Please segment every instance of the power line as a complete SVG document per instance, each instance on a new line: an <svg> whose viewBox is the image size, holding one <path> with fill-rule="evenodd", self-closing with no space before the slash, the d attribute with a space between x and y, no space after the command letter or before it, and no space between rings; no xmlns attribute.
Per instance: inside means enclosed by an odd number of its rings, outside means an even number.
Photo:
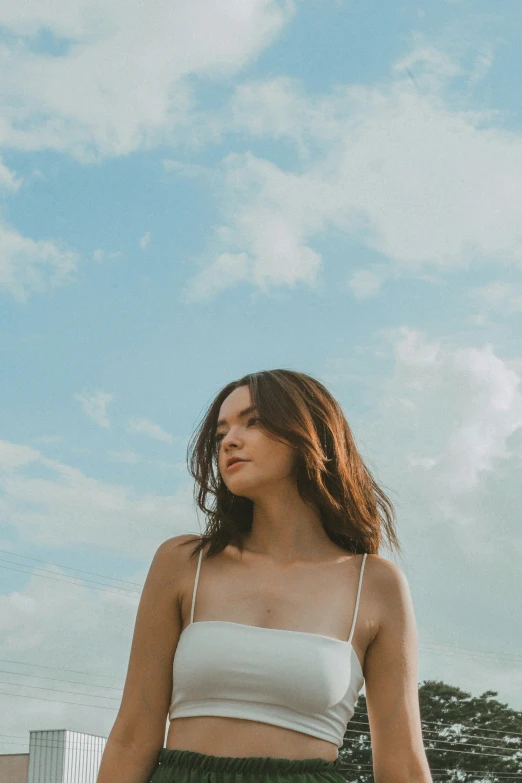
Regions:
<svg viewBox="0 0 522 783"><path fill-rule="evenodd" d="M484 756L501 759L501 760L518 761L511 756L507 756L497 753L487 753L471 751L467 751L462 748L455 749L434 747L435 748L425 747L425 753L432 750L441 753L457 753L463 755ZM55 700L59 703L72 704L78 704L75 702L66 702ZM5 694L7 695L24 696L21 694ZM91 706L96 707L100 705L80 705L83 706ZM18 735L0 735L1 736L20 736ZM30 696L26 698L39 698ZM20 743L7 743L10 744L22 744ZM41 700L50 701L47 699L39 699ZM352 733L359 733L352 730ZM104 707L107 709L113 709L115 708L110 708Z"/></svg>
<svg viewBox="0 0 522 783"><path fill-rule="evenodd" d="M478 650L472 650L469 648L462 648L450 645L419 641L419 650L429 653L436 653L442 655L453 655L457 657L468 658L476 660L483 658L487 660L499 659L508 662L511 660L522 662L522 657L514 653L508 653Z"/></svg>
<svg viewBox="0 0 522 783"><path fill-rule="evenodd" d="M457 772L468 774L472 774L476 777L483 778L486 780L491 780L491 775L504 779L507 781L513 781L522 780L522 776L519 772L513 773L507 773L494 771L476 770L471 770L461 767L456 767L456 768L445 770L441 770L439 774L432 776L435 778L439 778L454 774ZM430 772L436 771L436 768L431 768Z"/></svg>
<svg viewBox="0 0 522 783"><path fill-rule="evenodd" d="M420 720L422 725L431 725L439 727L448 727L453 729L457 726L473 731L489 731L507 737L522 737L522 733L509 732L499 729L489 729L483 726L475 727L460 723L451 724L438 722ZM94 673L68 669L14 661L10 659L0 659L16 665L35 666L56 671L62 671L100 677L109 677L109 675L98 675ZM96 698L111 698L119 701L114 697L103 697L92 694L81 693L70 690L62 690L40 686L32 686L21 683L13 683L3 682L2 684L40 689L51 691L81 695L92 696ZM369 722L353 719L349 723L350 727L358 725L367 729L348 728L347 731L361 735L370 735ZM440 737L439 742L451 743L455 739L463 737L471 739L483 739L487 741L498 741L500 737L480 735L457 735L459 736L447 739ZM53 678L46 678L39 675L29 675L18 672L4 672L20 676L28 676L62 682L66 682L100 688L107 688L111 686L102 686L86 683L77 683L73 681L66 681ZM422 734L438 734L434 729L424 729ZM519 748L506 746L505 750L520 750ZM15 697L25 695L10 693L6 694ZM58 703L71 704L77 704L77 702L70 702L66 701ZM501 746L486 746L492 748L497 747L501 750ZM109 688L115 690L122 691L117 688ZM28 698L38 698L36 697L24 696ZM79 705L83 706L97 706L95 705ZM432 738L427 741L434 741Z"/></svg>
<svg viewBox="0 0 522 783"><path fill-rule="evenodd" d="M498 651L488 651L428 641L419 640L419 650L433 653L433 652L460 657L468 657L474 659L482 657L488 659L493 658L522 661L522 656L515 653L507 653ZM129 590L125 588L118 588L111 590L114 586L92 581L92 580L75 581L65 578L61 578L53 572L37 573L33 570L32 572L23 571L19 572L57 581L61 581L93 589L101 589L95 585L109 588L106 592L115 592L116 594L141 595L138 591ZM46 564L79 572L109 580L121 582L143 588L143 584L120 579L108 575L91 572L60 564L0 549L0 552L16 557L28 559ZM31 568L30 565L0 558L0 562ZM18 569L6 566L0 566L8 570L18 571Z"/></svg>
<svg viewBox="0 0 522 783"><path fill-rule="evenodd" d="M459 744L459 740L464 739L468 739L492 741L499 741L500 738L485 737L478 735L474 736L470 735L456 735L447 739L434 730L424 730L423 735L428 741L434 741L447 742L455 744ZM521 752L522 750L522 745L516 746L505 745L503 746L481 744L477 745L465 742L463 744L467 747L481 747L487 749L503 749ZM426 735L435 735L436 741L434 737L426 737Z"/></svg>
<svg viewBox="0 0 522 783"><path fill-rule="evenodd" d="M0 691L0 694L14 697L19 698L26 698L45 701L54 703L69 704L76 706L81 706L92 707L96 709L108 709L113 711L117 711L119 709L115 707L102 706L104 705L85 704L76 702L65 701L56 699L46 699L46 698L29 695L17 694L8 693ZM104 698L100 697L92 696L95 698Z"/></svg>
<svg viewBox="0 0 522 783"><path fill-rule="evenodd" d="M489 729L483 726L479 726L481 731L489 731L503 734L511 736L521 736L522 738L522 733L510 732L505 732L501 729ZM453 726L456 724L439 723L435 721L424 721L422 722L430 725ZM456 722L457 725L461 725L465 728L473 728L468 725Z"/></svg>
<svg viewBox="0 0 522 783"><path fill-rule="evenodd" d="M485 747L482 745L477 745L473 743L465 743L462 745L455 741L456 738L446 738L438 736L437 738L428 738L426 742L437 743L438 747L434 748L426 748L432 750L437 750L440 752L460 752L467 753L471 755L483 755L494 756L504 758L513 758L512 756L504 755L507 752L520 752L521 748L505 746L486 746L487 749L504 751L504 754L477 752L463 749L466 748ZM118 702L122 702L119 698L107 696L100 696L93 694L66 689L48 688L40 686L0 681L0 684L6 684L14 686L67 694L84 696L114 700ZM370 732L366 730L347 728L346 733L353 733L359 735L366 735L370 736ZM440 745L459 745L458 751L447 747L440 747ZM16 697L21 697L32 698L24 694L7 694ZM432 729L429 734L437 734ZM480 737L471 737L474 739L480 739ZM98 706L96 705L81 705L84 706ZM70 704L71 702L62 702L61 703Z"/></svg>
<svg viewBox="0 0 522 783"><path fill-rule="evenodd" d="M442 753L449 752L465 753L465 754L478 756L483 755L501 758L504 760L516 760L512 756L495 753L486 753L471 751L467 751L462 748L469 747L483 747L480 745L471 745L467 743L457 749L453 749L442 747L425 747L425 750L434 750ZM514 748L507 748L499 747L500 750L511 750L520 752L520 749ZM360 735L361 731L347 729L347 733L356 733ZM444 740L428 740L428 742L442 742L448 744L452 744Z"/></svg>
<svg viewBox="0 0 522 783"><path fill-rule="evenodd" d="M453 736L453 739L459 739L463 738L472 739L482 739L488 741L498 741L502 738L498 737L489 737L481 735L471 735L459 734ZM436 730L432 729L423 729L423 735L430 734L440 735ZM371 732L360 729L362 730L355 730L359 733L364 734L368 734ZM349 722L349 725L360 723L357 721L353 721L353 720ZM512 749L518 750L522 750L522 746L519 748L513 747ZM521 741L518 739L518 735L513 735L517 737L517 741ZM485 746L488 747L497 747L495 746Z"/></svg>
<svg viewBox="0 0 522 783"><path fill-rule="evenodd" d="M480 772L458 767L452 770L445 771L432 776L434 780L445 780L448 776L453 775L457 772L469 774L473 774L475 778L482 779L486 781L492 780L491 776L493 775L495 779L499 778L506 781L513 781L522 780L522 776L518 773L501 773L494 771L480 771Z"/></svg>
<svg viewBox="0 0 522 783"><path fill-rule="evenodd" d="M86 752L90 752L97 753L99 750L86 741L78 740L77 739L66 741L55 739L40 738L31 743L32 747L37 746L55 748L67 746L83 747L87 748ZM341 761L341 768L368 769L374 768L372 765L346 761ZM485 770L471 770L460 768L456 768L468 773L487 774L493 774ZM516 772L512 773L506 772L493 773L508 777L522 777L521 773ZM450 773L457 771L456 769L449 769L430 767L431 771L447 772ZM1 737L23 738L23 735L14 735L2 734ZM1 741L0 744L24 744L13 742ZM105 738L99 737L99 739L107 739Z"/></svg>
<svg viewBox="0 0 522 783"><path fill-rule="evenodd" d="M499 733L505 736L522 736L522 733L504 731L503 729L489 729L484 726L476 727L461 723L460 721L455 721L453 724L434 721L426 721L421 718L421 723L427 725L442 726L455 728L455 726L461 726L466 729L475 730L479 729L481 731L489 731ZM355 721L352 719L349 724L357 723L361 725L369 725L368 721ZM355 714L360 717L356 712Z"/></svg>
<svg viewBox="0 0 522 783"><path fill-rule="evenodd" d="M55 692L109 699L121 702L119 698L79 692L68 689L64 690L42 686L29 685L22 683L15 683L0 681L0 684L7 684L16 687L22 687ZM496 733L506 737L521 737L522 734L504 731L500 729L488 729L484 727L472 727L465 724L452 724L421 720L421 724L449 727L455 729L456 725L473 730L488 731ZM454 741L463 737L471 739L483 739L489 741L498 741L499 737L489 737L482 735L459 735L455 737L446 738L439 735L437 739L428 737L427 741L449 744L458 744ZM3 692L3 695L15 697L29 698L66 704L76 704L80 706L100 707L106 709L116 709L100 705L85 704L60 700L52 700L29 695ZM370 735L369 723L365 721L351 720L348 726L358 725L368 727L367 729L347 728L347 732L362 735ZM508 751L520 751L521 748L505 746L484 746L487 748ZM91 673L46 666L41 667L59 671L68 671L76 673L91 675ZM438 734L434 729L424 729L422 734ZM76 683L72 681L64 681L73 684L83 684L89 687L105 687L84 683ZM40 675L31 675L15 672L7 672L16 675L38 677ZM465 743L463 747L482 747ZM52 679L58 682L65 682L54 678L43 678ZM445 748L439 748L440 752L444 752ZM499 755L497 754L481 754L485 755ZM107 675L93 675L97 676L109 676ZM116 688L110 688L114 690L121 690ZM19 663L10 660L11 663ZM23 663L21 665L33 665Z"/></svg>
<svg viewBox="0 0 522 783"><path fill-rule="evenodd" d="M52 576L36 573L34 570L30 572L4 565L0 565L3 569L17 572L36 577L43 578L53 581L76 585L82 587L87 587L90 589L97 589L106 592L111 592L122 595L141 595L137 591L133 591L122 588L118 588L114 589L112 585L107 585L106 589L98 586L101 583L89 583L88 579L82 582L76 581L72 581L72 579L60 578L57 576ZM0 559L1 562L12 562L10 561L4 561ZM25 565L23 564L17 563L17 565ZM27 568L32 568L28 564Z"/></svg>
<svg viewBox="0 0 522 783"><path fill-rule="evenodd" d="M71 670L66 668L60 667L54 667L47 665L28 663L22 661L18 661L10 659L1 659L0 657L0 661L5 662L12 663L16 665L35 666L41 668L50 669L56 671L63 671L65 672L83 674L89 676L102 677L107 678L116 679L116 675L109 675L99 674L95 673L76 670Z"/></svg>
<svg viewBox="0 0 522 783"><path fill-rule="evenodd" d="M87 748L86 753L99 753L101 749L91 746L93 745L81 740L73 740L65 741L54 739L39 738L29 745L32 747L42 747L55 748L67 746L70 747L74 746ZM518 772L495 772L484 770L472 770L460 767L451 769L443 768L430 767L430 772L440 772L444 774L451 774L457 771L461 771L469 774L488 775L494 774L497 776L511 779L522 778L522 774ZM355 762L341 761L340 769L373 769L373 765L363 764L359 764ZM8 744L21 745L25 743L0 740L0 744ZM2 735L0 737L19 737L23 739L22 735ZM493 755L491 754L471 754L474 755Z"/></svg>
<svg viewBox="0 0 522 783"><path fill-rule="evenodd" d="M88 741L84 738L78 739L79 738L72 739L67 742L65 742L56 738L49 738L41 737L36 741L41 741L46 744L48 743L53 744L56 742L62 744L74 745L78 747L92 747ZM0 734L0 737L6 737L27 739L27 735L20 735ZM99 735L87 735L90 736L95 736L106 741L108 739ZM49 729L48 732L59 731L63 731L60 729ZM72 732L75 733L79 733L84 737L83 732Z"/></svg>
<svg viewBox="0 0 522 783"><path fill-rule="evenodd" d="M55 688L48 688L43 686L31 685L20 683L13 683L5 681L0 680L0 684L3 685L7 684L12 686L19 687L29 688L49 691L57 693L67 693L73 695L78 695L91 697L98 698L103 698L118 701L122 701L116 697L105 696L101 696L94 694L87 693L74 691L69 689L64 690ZM16 696L20 694L12 694Z"/></svg>
<svg viewBox="0 0 522 783"><path fill-rule="evenodd" d="M491 653L487 651L479 650L476 648L471 648L463 647L442 643L427 641L421 642L425 645L432 645L438 647L446 647L453 648L464 651L468 652L484 654L489 654L502 657L514 657L522 660L522 655L514 653L506 653L498 651L498 652Z"/></svg>
<svg viewBox="0 0 522 783"><path fill-rule="evenodd" d="M490 729L484 726L476 727L470 726L459 722L455 724L439 723L435 721L420 721L424 724L429 725L451 727L455 727L455 725L463 726L466 729L485 731L493 732L502 734L503 736L507 736L522 737L522 733L511 732L507 732L501 729ZM485 739L501 739L496 737L492 737L488 738Z"/></svg>
<svg viewBox="0 0 522 783"><path fill-rule="evenodd" d="M4 659L0 658L0 662L5 662L16 665L36 667L55 671L81 674L89 677L104 678L115 680L118 679L121 683L121 678L116 675L110 675L80 670L73 670L63 667L58 667L9 659ZM471 731L482 731L493 732L505 736L522 737L522 733L513 732L509 732L502 729L493 729L482 726L478 727L456 721L453 723L447 723L435 721L426 721L421 719L422 724L431 725L439 727L448 727L454 729L458 726ZM350 726L355 725L367 726L369 728L368 720L362 721L356 719L361 715L356 711L353 718L349 723ZM484 736L475 735L476 738L480 738L492 740L497 738ZM7 672L12 674L24 676L29 676L22 672ZM89 687L105 687L92 685L88 683L77 683L86 685ZM38 677L40 675L29 675ZM43 678L46 679L55 679L53 678ZM118 690L122 691L121 686Z"/></svg>
<svg viewBox="0 0 522 783"><path fill-rule="evenodd" d="M28 559L57 567L75 571L93 576L98 576L105 579L109 579L129 584L134 586L143 587L143 584L117 578L93 572L86 571L65 565L52 562L12 552L6 550L0 549L0 552L22 558ZM11 561L3 561L7 563Z"/></svg>
<svg viewBox="0 0 522 783"><path fill-rule="evenodd" d="M478 747L483 746L469 743L465 743L456 750L445 747L427 747L426 750L436 750L440 752L458 752L465 753L469 755L482 755L506 759L512 759L512 756L496 753L486 753L466 750L463 748ZM39 686L24 685L19 683L8 683L0 681L0 684L6 684L28 688L41 689L59 693L68 693L72 695L78 695L89 696L95 698L102 698L121 701L115 697L103 696L68 690L64 690L53 688L47 688ZM34 696L28 696L24 694L3 694L17 697L34 698L47 701L54 701L65 704L79 704L76 702L71 702L60 700L51 700ZM429 742L448 745L457 744L450 739L439 738L435 739L428 739ZM520 752L520 748L514 748L498 746L486 746L492 750L496 750ZM368 731L362 731L358 729L351 729L347 728L346 733L353 733L359 735L369 735ZM99 705L82 705L79 706L89 706L93 707L102 706L101 708L116 709Z"/></svg>
<svg viewBox="0 0 522 783"><path fill-rule="evenodd" d="M16 687L22 687L61 693L67 693L73 695L80 695L98 698L102 698L121 701L118 697L102 696L83 692L79 692L69 689L64 689L50 688L43 686L9 682L0 680L0 684L7 684ZM462 735L446 738L438 735L436 739L432 737L427 738L427 742L435 742L447 744L459 744L455 741L464 737L471 739L483 739L491 741L499 738L476 735ZM521 749L516 747L502 746L492 746L490 745L485 747L492 750L498 749L506 751L520 751ZM354 733L360 735L370 735L369 729L347 728L347 732ZM350 721L350 726L356 724L369 727L369 724L362 721ZM426 729L423 734L437 735L437 731ZM465 743L463 747L484 747L481 745L477 745L470 743ZM14 693L9 695L16 697L28 695ZM90 687L105 687L103 686L90 685L87 683L82 683ZM30 676L38 678L38 675L26 675L22 674L22 676ZM55 680L59 682L65 682L62 680ZM73 682L70 684L83 684ZM115 687L110 689L117 690ZM448 726L452 724L443 724ZM72 703L70 702L61 702L64 703ZM89 706L97 706L95 705L86 705Z"/></svg>
<svg viewBox="0 0 522 783"><path fill-rule="evenodd" d="M63 683L86 685L86 686L94 688L101 688L105 690L115 690L121 693L123 689L113 687L93 684L82 682L66 680L56 678L46 677L42 675L27 674L19 672L14 672L0 669L0 673L6 673L11 674L16 676L29 677L39 679L43 679ZM10 683L18 685L18 684L23 685L23 683Z"/></svg>
<svg viewBox="0 0 522 783"><path fill-rule="evenodd" d="M30 747L43 747L52 749L69 748L81 748L85 753L94 752L98 752L98 748L94 747L93 746L92 742L73 740L68 740L50 739L42 738L32 741L21 735L9 735L0 735L0 737L20 737L21 739L25 739L25 742L16 742L4 740L0 740L0 744L27 745L28 741ZM99 739L107 741L107 738L103 737L96 737Z"/></svg>

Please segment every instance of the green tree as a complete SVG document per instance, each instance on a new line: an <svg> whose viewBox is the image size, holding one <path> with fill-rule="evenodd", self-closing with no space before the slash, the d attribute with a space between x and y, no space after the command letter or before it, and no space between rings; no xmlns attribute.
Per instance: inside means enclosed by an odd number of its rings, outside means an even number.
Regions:
<svg viewBox="0 0 522 783"><path fill-rule="evenodd" d="M343 745L339 751L339 755L342 760L341 768L347 781L355 783L373 783L372 760L372 755L366 701L365 697L361 693L356 705L354 714L348 725L343 741Z"/></svg>
<svg viewBox="0 0 522 783"><path fill-rule="evenodd" d="M486 691L481 696L475 697L459 688L440 681L425 681L419 688L419 701L425 749L434 780L443 783L506 783L506 780L522 781L522 713L497 700L498 692ZM355 713L348 727L340 753L343 762L342 767L347 781L355 783L373 783L372 760L366 699L361 695L357 703Z"/></svg>

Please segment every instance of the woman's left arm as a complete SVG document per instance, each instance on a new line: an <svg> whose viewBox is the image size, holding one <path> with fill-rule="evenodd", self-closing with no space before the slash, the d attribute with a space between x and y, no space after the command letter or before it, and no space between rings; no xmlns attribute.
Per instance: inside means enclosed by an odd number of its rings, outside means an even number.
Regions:
<svg viewBox="0 0 522 783"><path fill-rule="evenodd" d="M414 610L408 583L401 569L393 563L383 558L369 556L372 569L372 590L382 608L377 632L367 651L364 664L367 706L370 727L375 783L433 783L424 747L421 724L418 690L417 634Z"/></svg>

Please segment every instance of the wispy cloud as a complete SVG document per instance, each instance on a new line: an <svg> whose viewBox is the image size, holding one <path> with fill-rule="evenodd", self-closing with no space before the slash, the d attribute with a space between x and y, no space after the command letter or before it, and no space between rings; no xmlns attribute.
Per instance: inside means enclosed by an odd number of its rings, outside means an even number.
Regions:
<svg viewBox="0 0 522 783"><path fill-rule="evenodd" d="M22 183L22 178L17 178L15 172L9 169L3 162L0 157L0 188L9 191L17 191Z"/></svg>
<svg viewBox="0 0 522 783"><path fill-rule="evenodd" d="M26 736L32 725L47 727L70 726L104 736L108 736L119 706L140 589L147 575L144 569L124 571L120 566L120 575L129 579L129 584L90 576L90 581L101 585L98 589L88 589L74 582L80 575L49 563L35 568L35 563L22 558L21 562L27 570L23 588L9 590L0 596L1 633L0 638L0 656L17 664L16 673L9 678L17 687L3 694L2 727L19 736ZM94 705L91 709L83 707L81 716L70 696L58 693L53 701L48 701L53 683L49 678L62 676L59 671L70 667L72 660L75 669L92 674L83 678L82 691L85 695L82 701ZM145 541L143 555L152 559L153 548ZM74 559L64 555L60 560L74 564ZM13 552L10 559L14 563L19 561ZM116 593L117 588L125 588L126 592ZM44 568L46 573L44 578L38 576ZM35 691L34 687L42 687L42 691ZM14 752L11 745L6 752ZM21 670L18 664L25 662Z"/></svg>
<svg viewBox="0 0 522 783"><path fill-rule="evenodd" d="M406 327L387 332L387 337L392 343L395 360L395 372L386 385L380 404L388 422L400 436L400 448L406 447L404 453L412 470L418 472L429 471L431 476L427 482L432 488L438 510L451 518L452 500L473 493L502 460L508 460L513 456L508 445L509 438L522 428L522 404L521 379L517 371L498 355L489 343L479 348L446 345L438 341L430 341L419 331ZM390 443L398 438L390 434Z"/></svg>
<svg viewBox="0 0 522 783"><path fill-rule="evenodd" d="M66 0L44 5L38 0L29 0L22 5L12 0L1 5L0 23L10 34L3 46L0 88L3 98L3 122L0 134L0 145L23 150L50 149L64 151L85 162L104 156L116 156L167 141L178 131L185 133L194 109L194 101L187 75L226 77L239 70L271 42L294 13L292 0L244 0L240 3L219 3L214 0L185 0L175 3L164 0L154 3L154 14L146 4L134 3L126 6L123 14L119 0L108 0L102 5L93 0L71 6ZM59 45L53 53L35 51L32 42L43 28Z"/></svg>
<svg viewBox="0 0 522 783"><path fill-rule="evenodd" d="M66 247L63 243L53 240L34 240L24 236L12 227L0 222L0 287L19 302L26 302L30 294L66 284L75 280L80 258L78 253Z"/></svg>
<svg viewBox="0 0 522 783"><path fill-rule="evenodd" d="M163 159L162 164L165 172L173 172L187 177L194 178L203 175L208 176L213 170L200 164L188 163L172 159Z"/></svg>
<svg viewBox="0 0 522 783"><path fill-rule="evenodd" d="M106 260L112 261L123 257L123 253L121 251L117 251L107 252L100 248L98 248L93 251L92 258L95 262L100 263L104 262Z"/></svg>
<svg viewBox="0 0 522 783"><path fill-rule="evenodd" d="M0 440L0 508L21 541L29 541L34 544L64 548L82 545L99 546L131 556L143 556L143 552L165 539L183 532L198 531L198 524L193 507L191 489L188 483L173 495L166 496L150 493L138 493L128 486L100 481L61 461L48 458L39 450ZM42 476L35 477L39 470Z"/></svg>
<svg viewBox="0 0 522 783"><path fill-rule="evenodd" d="M148 245L151 237L151 233L147 232L140 238L139 243L140 246L143 251Z"/></svg>
<svg viewBox="0 0 522 783"><path fill-rule="evenodd" d="M487 284L473 288L469 292L470 299L487 313L481 313L485 315L490 311L497 311L501 310L508 313L522 312L522 286L502 280L497 280Z"/></svg>
<svg viewBox="0 0 522 783"><path fill-rule="evenodd" d="M99 391L92 393L83 393L74 395L76 399L80 402L83 412L93 421L99 426L108 429L110 428L110 421L107 412L107 407L114 400L114 395Z"/></svg>
<svg viewBox="0 0 522 783"><path fill-rule="evenodd" d="M127 422L125 426L126 431L132 434L145 434L154 439L170 443L174 442L172 436L168 433L159 425L146 418L141 417L131 417Z"/></svg>
<svg viewBox="0 0 522 783"><path fill-rule="evenodd" d="M369 269L360 268L354 271L348 280L348 284L354 295L357 299L366 299L377 295L381 291L381 287L386 275L379 271L378 273Z"/></svg>
<svg viewBox="0 0 522 783"><path fill-rule="evenodd" d="M256 136L291 140L300 155L300 163L289 170L249 153L229 155L223 162L220 190L223 222L216 230L208 251L209 269L223 253L247 254L250 283L266 291L271 286L318 285L323 256L313 247L313 239L326 236L332 228L378 252L396 274L417 276L433 270L448 271L478 262L517 264L522 263L522 135L502 128L499 113L456 108L454 99L446 99L446 90L455 76L465 73L461 65L433 47L419 46L394 65L390 83L369 87L356 85L338 86L329 96L307 96L298 81L284 77L239 85L228 109L232 126ZM360 296L364 289L354 269L351 289ZM224 289L222 281L216 276L216 294Z"/></svg>
<svg viewBox="0 0 522 783"><path fill-rule="evenodd" d="M239 283L249 279L249 260L246 253L223 253L211 264L205 268L186 285L184 294L186 301L199 301L211 299L219 292Z"/></svg>

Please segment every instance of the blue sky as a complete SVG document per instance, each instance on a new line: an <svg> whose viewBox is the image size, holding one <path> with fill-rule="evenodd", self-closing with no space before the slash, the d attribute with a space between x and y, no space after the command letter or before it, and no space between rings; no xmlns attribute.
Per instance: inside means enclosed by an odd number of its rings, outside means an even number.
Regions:
<svg viewBox="0 0 522 783"><path fill-rule="evenodd" d="M521 342L522 284L522 122L519 94L521 11L515 2L503 2L501 12L487 2L278 2L271 0L157 2L154 15L133 3L58 0L51 8L31 0L22 9L8 1L0 9L0 355L1 361L0 502L0 656L6 663L1 687L9 707L0 718L0 752L23 752L30 728L64 728L108 736L126 667L138 596L64 584L74 568L141 584L157 545L174 534L199 531L185 459L186 444L203 411L222 385L251 371L283 367L310 373L326 384L342 405L363 454L397 505L399 534L419 625L419 680L439 678L477 694L492 688L508 704L522 710L521 637L512 617L520 590L519 478L522 452ZM62 686L43 677L64 678L64 669L80 670L82 686ZM116 701L95 696L101 673L109 675ZM57 686L93 694L89 698L49 691ZM74 708L55 699L95 705Z"/></svg>

